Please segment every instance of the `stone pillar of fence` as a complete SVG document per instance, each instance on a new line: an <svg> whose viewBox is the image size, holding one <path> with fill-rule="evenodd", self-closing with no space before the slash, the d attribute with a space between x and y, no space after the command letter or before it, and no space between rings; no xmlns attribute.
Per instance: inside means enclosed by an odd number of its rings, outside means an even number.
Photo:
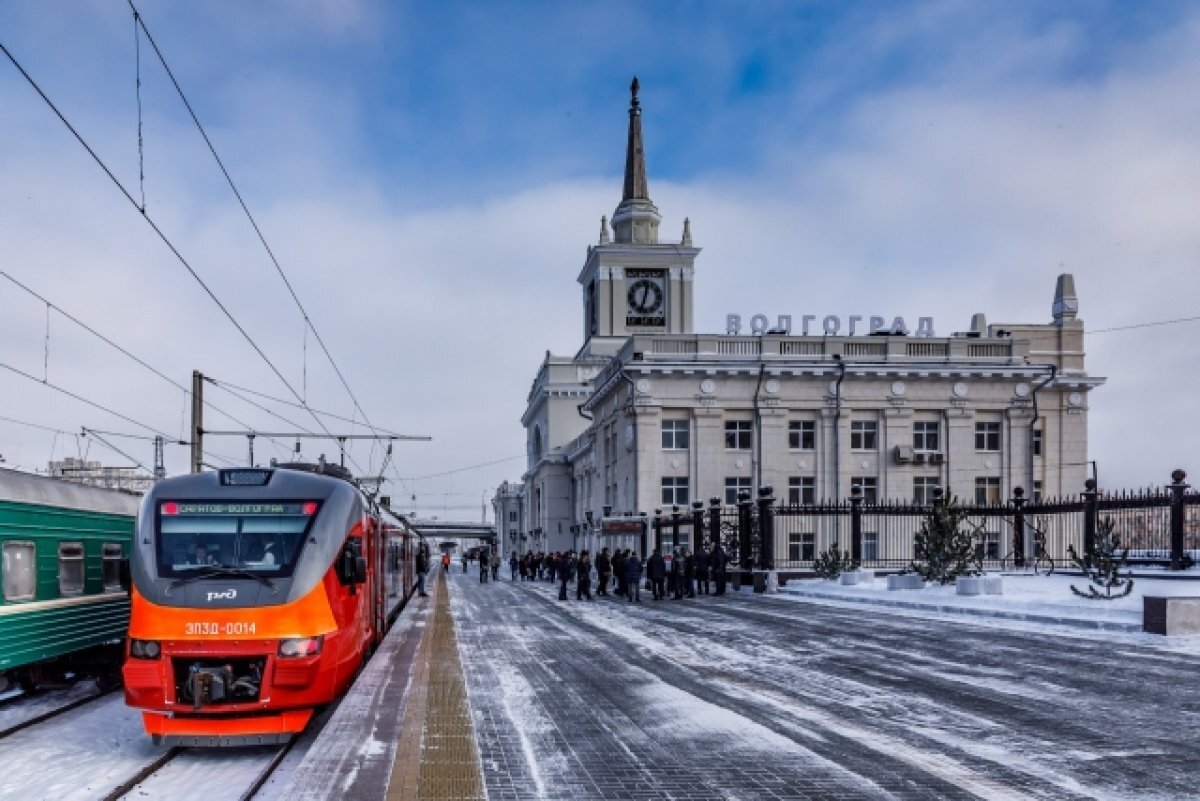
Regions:
<svg viewBox="0 0 1200 801"><path fill-rule="evenodd" d="M697 500L692 502L692 506L693 550L699 550L705 541L704 530L704 505L702 501Z"/></svg>
<svg viewBox="0 0 1200 801"><path fill-rule="evenodd" d="M1171 560L1171 570L1181 570L1185 568L1184 555L1184 494L1189 485L1185 483L1186 473L1181 468L1172 472L1172 484L1168 485L1171 495L1170 502Z"/></svg>
<svg viewBox="0 0 1200 801"><path fill-rule="evenodd" d="M773 507L775 500L772 486L762 486L759 490L758 507L760 540L759 545L759 570L774 570L774 554Z"/></svg>
<svg viewBox="0 0 1200 801"><path fill-rule="evenodd" d="M1024 507L1028 500L1024 496L1025 490L1021 487L1014 487L1013 492L1012 504L1014 509L1012 550L1014 567L1023 568L1025 564L1025 520Z"/></svg>
<svg viewBox="0 0 1200 801"><path fill-rule="evenodd" d="M749 570L753 568L752 553L753 501L748 490L738 491L737 499L738 515L738 541L739 567Z"/></svg>
<svg viewBox="0 0 1200 801"><path fill-rule="evenodd" d="M1085 554L1093 552L1095 548L1095 539L1098 511L1098 495L1096 482L1089 478L1085 483L1085 490L1083 494L1084 508L1084 538L1083 542Z"/></svg>
<svg viewBox="0 0 1200 801"><path fill-rule="evenodd" d="M851 512L851 556L854 564L861 564L862 558L862 506L864 499L861 486L856 485L851 488L850 502ZM838 548L843 548L839 542Z"/></svg>

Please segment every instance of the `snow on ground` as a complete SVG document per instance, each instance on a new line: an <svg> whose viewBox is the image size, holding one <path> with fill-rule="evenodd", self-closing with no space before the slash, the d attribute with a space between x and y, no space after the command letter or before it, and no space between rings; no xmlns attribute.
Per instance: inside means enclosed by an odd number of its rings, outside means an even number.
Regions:
<svg viewBox="0 0 1200 801"><path fill-rule="evenodd" d="M1079 575L1057 573L1052 575L1004 574L1002 595L959 596L955 585L932 585L920 590L888 590L886 578L878 577L866 584L843 585L836 581L817 579L792 580L779 590L778 598L808 603L823 603L837 606L858 605L880 614L913 615L942 618L951 617L1015 630L1044 631L1062 627L1093 631L1084 636L1096 636L1095 629L1109 629L1110 633L1122 631L1137 635L1126 640L1131 646L1164 648L1168 650L1200 653L1200 637L1165 637L1142 633L1143 600L1145 596L1200 597L1200 574L1191 579L1136 577L1131 595L1111 600L1095 600L1076 596L1070 589L1072 585L1086 592L1087 580Z"/></svg>
<svg viewBox="0 0 1200 801"><path fill-rule="evenodd" d="M142 727L140 713L126 706L121 694L113 694L6 738L0 751L0 801L87 801L101 797L127 779L166 750L164 746L154 746Z"/></svg>
<svg viewBox="0 0 1200 801"><path fill-rule="evenodd" d="M279 745L225 749L190 749L182 753L145 781L131 788L125 797L135 799L169 799L173 801L222 801L239 799L279 750Z"/></svg>
<svg viewBox="0 0 1200 801"><path fill-rule="evenodd" d="M19 689L0 695L0 731L53 711L71 702L98 693L95 683L89 680L79 682L68 688L40 691L31 696L25 696Z"/></svg>

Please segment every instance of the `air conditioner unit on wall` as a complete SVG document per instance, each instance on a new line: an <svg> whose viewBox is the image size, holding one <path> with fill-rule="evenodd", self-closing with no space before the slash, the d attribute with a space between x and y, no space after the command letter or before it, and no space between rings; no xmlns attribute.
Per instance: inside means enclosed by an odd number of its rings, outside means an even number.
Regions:
<svg viewBox="0 0 1200 801"><path fill-rule="evenodd" d="M932 464L942 464L944 461L944 454L939 452L929 454L929 462Z"/></svg>
<svg viewBox="0 0 1200 801"><path fill-rule="evenodd" d="M914 463L919 464L924 464L926 461L926 454L923 452L915 452L913 459Z"/></svg>
<svg viewBox="0 0 1200 801"><path fill-rule="evenodd" d="M912 461L914 454L913 448L905 446L896 446L894 449L894 456L896 463L903 464Z"/></svg>

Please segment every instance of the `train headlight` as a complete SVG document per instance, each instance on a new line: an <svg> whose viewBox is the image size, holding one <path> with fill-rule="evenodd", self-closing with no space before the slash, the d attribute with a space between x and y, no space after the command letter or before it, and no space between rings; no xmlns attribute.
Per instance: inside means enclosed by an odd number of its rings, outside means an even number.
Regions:
<svg viewBox="0 0 1200 801"><path fill-rule="evenodd" d="M133 658L144 659L158 659L161 653L161 648L159 642L153 641L133 639L130 645L130 654Z"/></svg>
<svg viewBox="0 0 1200 801"><path fill-rule="evenodd" d="M279 645L278 654L279 658L295 658L315 656L321 653L323 646L324 635L309 638L293 638L281 640Z"/></svg>

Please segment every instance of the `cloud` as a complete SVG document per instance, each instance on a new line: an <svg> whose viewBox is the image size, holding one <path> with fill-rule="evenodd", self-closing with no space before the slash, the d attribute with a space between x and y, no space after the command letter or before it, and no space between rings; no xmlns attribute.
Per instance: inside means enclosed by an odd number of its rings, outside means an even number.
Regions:
<svg viewBox="0 0 1200 801"><path fill-rule="evenodd" d="M570 355L582 341L581 291L575 280L599 222L619 201L628 72L643 72L651 192L664 215L663 239L676 239L687 215L702 249L695 288L699 329L722 330L725 313L933 315L941 335L965 328L976 310L995 322L1048 321L1056 274L1074 272L1089 329L1194 315L1200 163L1196 19L1121 36L1069 15L1047 19L955 4L918 4L910 16L863 11L777 25L777 35L747 39L746 30L767 30L761 17L720 29L721 17L680 15L677 39L633 58L663 18L645 16L629 42L589 35L561 68L527 52L463 54L487 44L479 34L419 40L431 19L370 4L309 6L259 41L270 8L249 20L154 5L145 8L275 253L373 424L436 440L395 446L400 475L419 476L525 453L519 417L544 350ZM11 71L0 82L0 101L10 113L0 152L2 268L186 385L193 369L286 398L286 389L38 100ZM203 146L160 77L147 72L147 195L152 216L291 383L315 407L359 417ZM1190 432L1196 323L1089 336L1088 370L1110 381L1091 396L1091 449L1106 487L1159 483L1200 451L1200 434ZM76 32L45 52L29 46L50 24L27 8L18 40L56 99L128 187L137 186L136 133L126 28L100 3L80 12L84 22L104 21L95 43ZM175 436L183 432L184 401L178 390L51 314L49 378ZM80 425L128 431L128 424L0 372L0 414L73 431ZM45 306L0 279L0 360L41 376L45 361ZM484 490L524 470L518 460L396 489L444 512L473 518ZM0 454L34 468L75 440L0 422ZM260 431L290 426L213 387L209 397ZM546 41L562 26L611 28L607 15L576 11L544 20ZM468 28L500 27L507 48L528 19L502 20L477 12ZM386 73L440 46L428 70ZM212 439L215 452L240 459L244 441ZM360 444L353 453L364 469L378 466L381 455ZM288 447L258 442L258 457L287 456ZM65 65L73 43L90 70ZM280 409L291 422L314 428L302 411ZM398 27L393 65L380 50ZM186 450L169 452L169 468L183 470ZM301 67L306 48L329 62ZM214 414L207 425L240 428Z"/></svg>

